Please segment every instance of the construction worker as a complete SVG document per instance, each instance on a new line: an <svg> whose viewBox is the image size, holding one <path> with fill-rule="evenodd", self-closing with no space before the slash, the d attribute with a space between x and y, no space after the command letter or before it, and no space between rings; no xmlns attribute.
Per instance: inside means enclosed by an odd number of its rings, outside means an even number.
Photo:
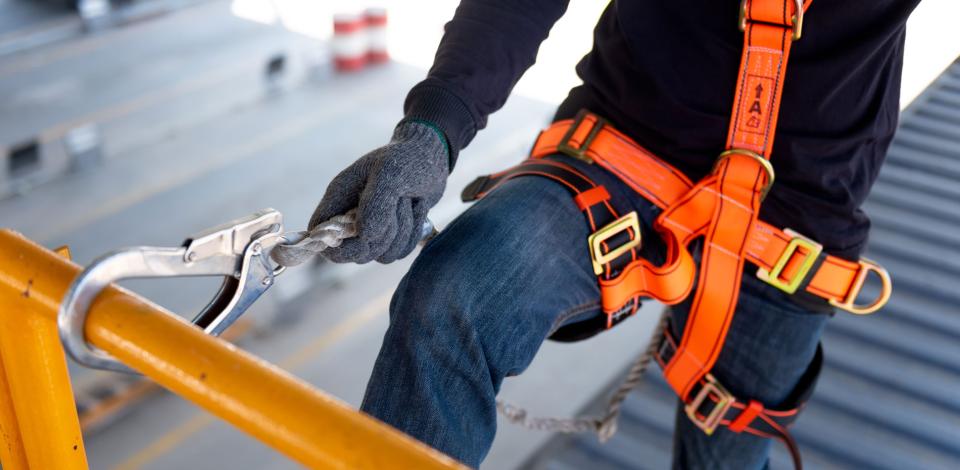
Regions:
<svg viewBox="0 0 960 470"><path fill-rule="evenodd" d="M478 467L489 450L496 430L495 398L504 378L522 373L546 338L578 340L600 331L589 326L604 318L596 274L585 242L592 232L567 188L548 178L525 177L508 180L452 222L423 249L395 293L390 308L390 322L361 409L469 465ZM806 13L802 40L794 41L781 98L772 163L777 176L758 218L776 227L789 227L822 245L823 254L855 263L866 244L870 221L860 208L878 172L897 124L905 22L918 0L876 0L869 2L813 1ZM412 252L429 209L439 200L459 154L506 99L523 72L534 63L539 45L566 8L566 1L463 0L447 27L429 75L408 93L404 115L388 144L361 157L333 180L310 221L310 227L357 206L359 236L326 253L334 262L393 262ZM557 111L555 121L571 119L583 108L607 119L609 125L696 182L711 174L728 134L735 95L740 69L745 33L738 29L738 11L752 25L762 23L749 8L765 0L753 0L741 10L740 0L622 1L612 1L596 26L593 49L576 67L583 84L572 89ZM773 409L812 389L810 369L818 357L818 341L834 307L800 295L791 295L750 272L743 273L735 309L721 353L709 373L733 395L747 398L759 408ZM678 405L674 443L675 468L764 468L772 440L721 426L709 434ZM643 242L638 255L656 264L668 259L668 248L653 227L663 210L613 172L583 159L558 152L543 159L564 164L607 190L609 204L620 213L637 212ZM693 295L673 306L669 334L682 337ZM799 38L795 0L770 0L782 5L784 22L773 25ZM704 255L704 243L696 240L690 248L695 260ZM749 85L759 101L767 81Z"/></svg>

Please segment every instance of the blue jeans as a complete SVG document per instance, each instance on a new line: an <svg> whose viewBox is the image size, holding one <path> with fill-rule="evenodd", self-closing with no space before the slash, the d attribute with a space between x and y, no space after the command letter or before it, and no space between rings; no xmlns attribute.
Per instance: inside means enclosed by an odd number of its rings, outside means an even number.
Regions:
<svg viewBox="0 0 960 470"><path fill-rule="evenodd" d="M599 292L587 249L588 225L569 194L560 184L540 177L522 177L510 181L468 209L425 247L396 291L390 306L390 323L361 407L364 411L471 466L478 467L491 446L497 426L495 398L505 377L522 373L529 365L542 343L559 327L600 314ZM745 275L736 314L713 374L736 396L757 399L768 406L777 406L788 398L815 355L817 344L828 315L799 307L776 289L749 275ZM764 468L771 442L745 433L736 434L723 427L709 437L693 425L678 406L674 444L674 468ZM561 156L556 156L606 186L619 213L635 210L643 222L644 256L660 263L663 251L651 224L659 210L604 170ZM682 331L689 305L685 302L673 308L675 335ZM602 335L589 341L603 341Z"/></svg>

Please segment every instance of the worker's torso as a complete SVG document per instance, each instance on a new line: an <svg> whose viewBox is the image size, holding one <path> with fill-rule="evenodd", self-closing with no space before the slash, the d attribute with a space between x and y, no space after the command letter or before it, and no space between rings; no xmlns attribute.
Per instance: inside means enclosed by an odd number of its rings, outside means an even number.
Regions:
<svg viewBox="0 0 960 470"><path fill-rule="evenodd" d="M802 39L793 45L784 91L772 161L776 171L776 183L763 207L762 218L778 226L791 227L818 240L831 252L852 257L861 252L870 223L859 209L877 174L897 123L905 19L920 0L814 0L805 18ZM574 90L559 112L563 118L582 106L605 116L640 143L696 179L707 173L724 146L744 37L737 27L739 0L630 1L624 0L612 3L597 25L594 50L577 66L586 86Z"/></svg>

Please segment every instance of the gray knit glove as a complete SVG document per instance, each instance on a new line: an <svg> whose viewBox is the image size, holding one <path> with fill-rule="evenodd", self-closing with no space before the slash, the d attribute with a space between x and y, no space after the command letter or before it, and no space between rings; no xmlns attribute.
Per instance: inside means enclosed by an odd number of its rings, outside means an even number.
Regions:
<svg viewBox="0 0 960 470"><path fill-rule="evenodd" d="M448 150L440 132L421 122L401 122L396 128L390 143L363 156L334 178L310 220L308 230L331 218L357 208L357 237L343 240L342 245L324 250L324 256L335 262L366 263L374 259L382 263L389 263L406 256L415 248L421 237L421 230L430 208L435 205L442 195L449 171Z"/></svg>

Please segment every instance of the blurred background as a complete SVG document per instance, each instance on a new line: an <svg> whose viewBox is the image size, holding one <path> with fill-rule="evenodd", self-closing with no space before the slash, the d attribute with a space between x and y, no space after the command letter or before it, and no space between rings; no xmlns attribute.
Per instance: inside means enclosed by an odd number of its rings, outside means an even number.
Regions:
<svg viewBox="0 0 960 470"><path fill-rule="evenodd" d="M424 76L456 1L174 0L0 0L0 222L49 247L69 245L75 261L83 265L112 248L135 245L178 246L189 234L269 206L282 211L289 230L302 229L330 179L354 159L385 142L400 116L406 91ZM910 21L903 79L901 128L868 209L876 225L869 252L891 270L897 288L889 307L871 319L838 315L824 338L829 362L816 400L796 431L812 468L960 468L960 339L960 135L960 30L953 24L960 15L957 0L924 0ZM319 263L292 269L226 335L230 340L357 406L386 326L390 294L409 265L410 259L389 265L342 266ZM92 468L297 468L295 464L184 401L143 380L71 366ZM536 65L521 79L512 98L463 154L449 184L452 189L430 215L441 228L465 208L456 195L472 178L521 160L567 90L578 83L572 67L590 48L592 28L605 2L574 0L541 49ZM526 431L503 422L485 468L665 468L669 461L672 401L656 371L627 404L620 435L604 447L591 436L575 438ZM528 372L505 383L503 397L538 414L563 416L596 409L644 343L660 308L652 303L636 318L589 344L547 344ZM199 310L217 289L217 279L133 281L125 285L186 317ZM781 448L774 456L775 468L789 467Z"/></svg>

